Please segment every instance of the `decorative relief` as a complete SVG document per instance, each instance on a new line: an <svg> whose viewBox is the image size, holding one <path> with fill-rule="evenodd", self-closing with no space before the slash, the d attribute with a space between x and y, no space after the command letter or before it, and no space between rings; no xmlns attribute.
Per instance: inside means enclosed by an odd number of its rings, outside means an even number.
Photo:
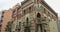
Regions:
<svg viewBox="0 0 60 32"><path fill-rule="evenodd" d="M35 4L35 9L36 11L40 11L41 7L41 4Z"/></svg>

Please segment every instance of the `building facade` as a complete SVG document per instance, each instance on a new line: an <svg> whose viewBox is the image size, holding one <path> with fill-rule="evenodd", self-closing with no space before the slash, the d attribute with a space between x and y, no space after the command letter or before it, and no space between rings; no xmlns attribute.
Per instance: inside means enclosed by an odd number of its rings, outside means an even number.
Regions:
<svg viewBox="0 0 60 32"><path fill-rule="evenodd" d="M0 32L1 32L2 22L2 20L0 20Z"/></svg>
<svg viewBox="0 0 60 32"><path fill-rule="evenodd" d="M12 28L13 26L12 31L13 32L58 32L57 24L58 18L57 14L47 3L43 0L23 0L25 1L21 2L21 8L20 6L19 10L16 11L18 11L17 16L14 22L13 23Z"/></svg>
<svg viewBox="0 0 60 32"><path fill-rule="evenodd" d="M0 32L1 32L2 22L1 18L2 14L2 11L0 11Z"/></svg>
<svg viewBox="0 0 60 32"><path fill-rule="evenodd" d="M15 5L15 6L7 10L5 10L2 12L1 21L0 20L1 24L0 22L1 26L0 24L1 28L1 32L6 32L11 31L12 25L14 24L12 24L16 19L18 11L16 10L18 10L20 5L18 4Z"/></svg>
<svg viewBox="0 0 60 32"><path fill-rule="evenodd" d="M2 22L1 25L2 23L1 32L5 32L5 28L7 24L12 18L12 11L10 10L5 10L2 12L1 21Z"/></svg>
<svg viewBox="0 0 60 32"><path fill-rule="evenodd" d="M60 17L58 17L58 21L57 24L58 28L58 32L60 32Z"/></svg>

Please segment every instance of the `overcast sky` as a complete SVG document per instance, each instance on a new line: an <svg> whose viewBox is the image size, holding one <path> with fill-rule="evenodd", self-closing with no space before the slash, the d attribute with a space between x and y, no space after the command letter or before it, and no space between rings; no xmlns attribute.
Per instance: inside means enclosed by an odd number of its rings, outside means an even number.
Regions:
<svg viewBox="0 0 60 32"><path fill-rule="evenodd" d="M19 3L24 0L0 0L0 11L5 10L3 9L8 9L15 5L17 3ZM54 9L52 10L55 10L58 14L60 17L60 0L45 0L48 4L49 5Z"/></svg>

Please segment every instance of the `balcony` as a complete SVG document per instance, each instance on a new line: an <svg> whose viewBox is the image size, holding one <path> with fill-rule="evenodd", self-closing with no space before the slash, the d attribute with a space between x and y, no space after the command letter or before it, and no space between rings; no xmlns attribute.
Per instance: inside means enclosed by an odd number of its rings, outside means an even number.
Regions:
<svg viewBox="0 0 60 32"><path fill-rule="evenodd" d="M27 25L26 21L23 25L25 27L30 27L31 25L30 21Z"/></svg>
<svg viewBox="0 0 60 32"><path fill-rule="evenodd" d="M43 19L41 22L43 24L47 24L48 22L47 21Z"/></svg>
<svg viewBox="0 0 60 32"><path fill-rule="evenodd" d="M40 24L47 24L47 22L45 18L37 18L37 23Z"/></svg>

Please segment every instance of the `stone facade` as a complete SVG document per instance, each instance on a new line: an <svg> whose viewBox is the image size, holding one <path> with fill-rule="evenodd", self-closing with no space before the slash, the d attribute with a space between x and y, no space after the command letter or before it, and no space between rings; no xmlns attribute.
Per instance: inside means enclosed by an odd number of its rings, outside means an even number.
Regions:
<svg viewBox="0 0 60 32"><path fill-rule="evenodd" d="M58 28L58 32L60 32L60 17L58 17L58 21L57 24Z"/></svg>
<svg viewBox="0 0 60 32"><path fill-rule="evenodd" d="M21 2L21 6L18 11L18 14L16 15L18 15L13 23L12 28L13 26L12 31L13 32L58 32L57 25L58 17L56 12L52 9L51 8L44 0L23 0L25 1Z"/></svg>

